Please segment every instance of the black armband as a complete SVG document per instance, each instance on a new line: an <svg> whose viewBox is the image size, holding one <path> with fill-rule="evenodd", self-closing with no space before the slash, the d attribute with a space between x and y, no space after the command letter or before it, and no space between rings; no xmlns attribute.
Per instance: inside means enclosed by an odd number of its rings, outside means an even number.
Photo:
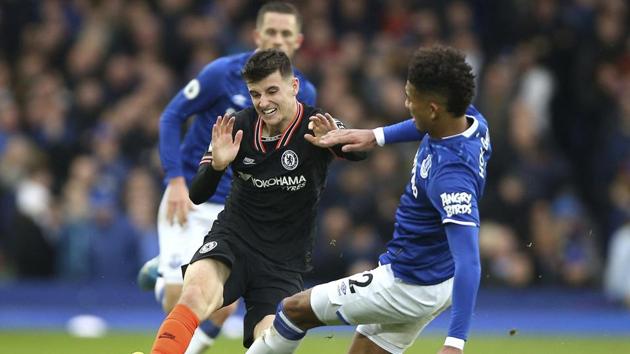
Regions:
<svg viewBox="0 0 630 354"><path fill-rule="evenodd" d="M203 159L199 167L197 173L193 179L189 192L189 197L194 204L201 204L205 202L214 194L219 183L225 171L225 170L218 171L213 168L211 163L203 163Z"/></svg>

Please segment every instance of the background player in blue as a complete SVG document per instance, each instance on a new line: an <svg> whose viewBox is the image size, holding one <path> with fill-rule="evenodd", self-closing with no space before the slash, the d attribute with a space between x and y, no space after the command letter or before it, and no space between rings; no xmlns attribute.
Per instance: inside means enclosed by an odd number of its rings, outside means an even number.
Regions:
<svg viewBox="0 0 630 354"><path fill-rule="evenodd" d="M143 268L140 275L147 275L153 264L158 263L159 278L155 287L157 297L166 312L170 312L180 295L183 281L180 266L189 260L201 244L205 235L223 207L232 177L231 170L227 171L220 182L217 191L207 203L194 207L188 197L188 187L197 170L199 162L210 144L212 127L217 117L226 113L238 111L252 104L246 85L241 76L241 69L253 52L247 52L219 58L209 64L172 99L161 117L159 143L161 160L165 173L166 187L158 213L158 228L160 252L158 261L154 260ZM303 40L300 15L293 5L281 2L270 2L259 9L254 37L258 49L276 48L284 51L290 58L300 46ZM200 353L211 344L219 329L231 311L227 309L214 315L210 321L201 324L189 346L188 354ZM315 101L315 88L298 71L294 72L300 83L299 100L312 106ZM180 135L182 126L192 115L197 115L181 142ZM153 288L150 281L148 287Z"/></svg>
<svg viewBox="0 0 630 354"><path fill-rule="evenodd" d="M479 219L478 203L485 185L486 165L491 153L487 123L481 114L469 106L473 97L474 83L471 68L460 53L446 46L417 50L410 62L405 90L407 107L414 119L384 129L368 130L351 130L341 133L332 132L323 137L309 139L321 147L344 143L343 151L366 149L391 142L422 139L414 160L410 181L400 199L393 238L387 245L387 251L380 256L380 266L373 270L314 287L284 300L279 304L274 323L249 349L247 353L292 353L308 329L319 326L345 324L358 325L349 353L401 353L411 345L421 330L452 303L450 329L440 354L462 353L469 329L480 279L480 265L478 243Z"/></svg>

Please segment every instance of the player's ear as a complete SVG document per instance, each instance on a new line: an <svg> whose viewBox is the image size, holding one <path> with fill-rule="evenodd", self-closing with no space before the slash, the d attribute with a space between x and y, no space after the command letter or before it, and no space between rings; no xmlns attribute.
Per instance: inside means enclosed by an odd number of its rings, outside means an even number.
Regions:
<svg viewBox="0 0 630 354"><path fill-rule="evenodd" d="M261 48L262 46L262 42L260 30L256 29L253 31L253 38L257 48Z"/></svg>
<svg viewBox="0 0 630 354"><path fill-rule="evenodd" d="M433 102L429 102L429 107L431 111L431 119L435 119L440 108L440 107L437 103Z"/></svg>
<svg viewBox="0 0 630 354"><path fill-rule="evenodd" d="M304 35L302 33L298 33L296 37L295 45L295 49L296 51L300 48L303 43L304 39Z"/></svg>
<svg viewBox="0 0 630 354"><path fill-rule="evenodd" d="M296 97L297 95L300 87L299 80L295 75L292 80L292 87L293 93Z"/></svg>

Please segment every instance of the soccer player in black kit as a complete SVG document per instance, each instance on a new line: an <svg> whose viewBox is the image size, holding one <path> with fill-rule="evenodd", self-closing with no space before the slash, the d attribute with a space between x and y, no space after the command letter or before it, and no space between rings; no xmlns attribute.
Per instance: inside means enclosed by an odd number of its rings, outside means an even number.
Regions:
<svg viewBox="0 0 630 354"><path fill-rule="evenodd" d="M185 271L183 290L177 305L165 320L159 330L151 354L183 354L199 322L223 306L243 296L246 307L243 344L247 347L272 324L277 305L282 299L303 290L302 274L310 269L310 253L312 248L317 207L325 184L328 166L335 156L353 161L365 159L365 153L342 152L340 145L327 150L311 144L304 137L309 136L316 139L331 130L343 128L342 124L320 110L303 104L296 99L299 83L293 74L290 61L284 52L272 49L256 52L247 62L242 72L254 105L231 116L220 117L212 128L212 144L202 161L190 189L190 199L195 203L205 202L213 193L224 171L230 165L234 174L231 190L223 210Z"/></svg>

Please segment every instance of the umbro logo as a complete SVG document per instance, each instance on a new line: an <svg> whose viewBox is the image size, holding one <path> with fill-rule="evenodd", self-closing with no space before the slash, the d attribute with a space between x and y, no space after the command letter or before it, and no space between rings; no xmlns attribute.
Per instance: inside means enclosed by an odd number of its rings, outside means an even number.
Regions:
<svg viewBox="0 0 630 354"><path fill-rule="evenodd" d="M243 160L243 164L246 165L252 165L256 164L256 161L254 159L247 157L246 156Z"/></svg>
<svg viewBox="0 0 630 354"><path fill-rule="evenodd" d="M160 339L164 338L174 340L176 336L168 332L163 332L165 333L160 334L158 338L159 339Z"/></svg>

